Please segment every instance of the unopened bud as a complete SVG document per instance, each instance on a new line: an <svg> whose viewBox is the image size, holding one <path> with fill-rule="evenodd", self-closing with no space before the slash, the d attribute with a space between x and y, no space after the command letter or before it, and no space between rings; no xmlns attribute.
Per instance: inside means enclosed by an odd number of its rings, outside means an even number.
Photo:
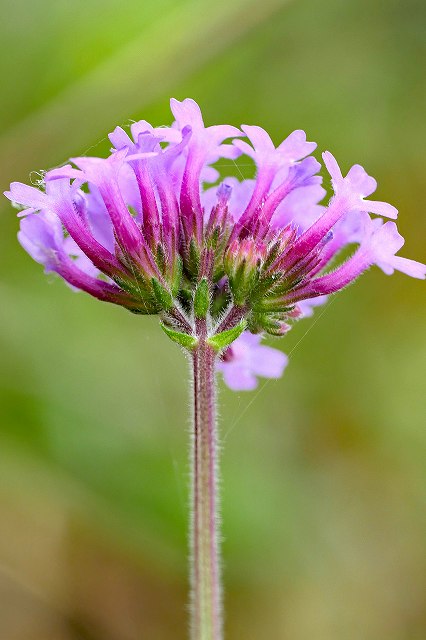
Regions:
<svg viewBox="0 0 426 640"><path fill-rule="evenodd" d="M210 303L210 296L208 282L206 277L203 277L199 282L195 291L194 298L194 314L196 318L202 319L206 317L209 309Z"/></svg>

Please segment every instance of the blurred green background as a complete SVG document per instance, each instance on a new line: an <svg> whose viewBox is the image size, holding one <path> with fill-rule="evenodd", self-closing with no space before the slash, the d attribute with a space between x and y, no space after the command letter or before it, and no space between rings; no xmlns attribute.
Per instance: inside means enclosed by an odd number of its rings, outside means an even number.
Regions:
<svg viewBox="0 0 426 640"><path fill-rule="evenodd" d="M46 277L16 243L17 219L5 200L0 214L0 640L183 640L186 636L186 533L188 409L187 366L181 354L160 332L155 319L140 318L71 291L56 278ZM390 279L375 269L276 345L292 355L284 378L250 394L233 394L220 383L223 485L224 568L226 587L226 628L228 640L423 640L426 636L425 478L426 424L426 308L423 284L398 274ZM424 164L426 89L425 78L426 6L423 0L155 0L118 2L111 0L1 0L0 45L1 106L0 175L2 191L11 180L28 181L30 172L51 167L76 154L104 152L108 147L104 136L117 125L142 117L156 124L170 123L168 97L194 97L201 105L207 123L260 124L279 142L294 128L305 128L309 139L334 152L345 169L357 161L379 180L378 198L391 201L401 210L400 229L406 239L405 255L424 262L426 233Z"/></svg>

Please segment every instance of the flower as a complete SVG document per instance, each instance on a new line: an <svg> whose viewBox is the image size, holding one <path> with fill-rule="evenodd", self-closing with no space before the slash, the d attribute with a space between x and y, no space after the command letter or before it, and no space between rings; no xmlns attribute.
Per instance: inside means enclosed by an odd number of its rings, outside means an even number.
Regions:
<svg viewBox="0 0 426 640"><path fill-rule="evenodd" d="M351 209L373 213L391 218L396 218L398 213L397 209L390 204L382 202L365 200L365 198L373 193L377 187L377 183L375 179L367 174L361 165L353 165L345 178L343 176L335 158L329 151L323 152L323 159L326 167L331 177L333 187L335 194L335 198L344 202L347 210Z"/></svg>
<svg viewBox="0 0 426 640"><path fill-rule="evenodd" d="M334 191L327 206L323 202L326 192L321 183L320 164L311 154L317 146L300 130L294 131L276 147L265 130L257 126L205 125L198 105L192 99L171 100L174 122L169 127L155 127L143 120L132 124L129 133L118 126L109 136L113 148L108 158L78 157L61 167L46 172L40 188L13 182L6 196L21 207L19 240L24 249L49 272L58 273L73 289L83 290L96 298L122 306L137 314L158 314L166 334L190 352L202 340L219 353L218 368L231 388L248 389L256 386L256 376L280 377L288 361L283 353L260 344L263 334L283 336L298 319L308 316L333 293L346 286L374 264L390 275L396 269L414 278L426 278L426 266L396 254L404 243L395 223L381 218L397 218L397 210L390 204L368 199L378 186L362 167L355 164L344 177L334 157L328 151L322 155ZM240 181L230 176L220 183L215 163L222 159L237 159L241 154L249 156L256 165L256 177ZM359 246L350 257L339 265L339 253L353 243Z"/></svg>
<svg viewBox="0 0 426 640"><path fill-rule="evenodd" d="M416 279L426 279L426 265L419 262L395 255L404 244L404 239L399 233L395 223L390 221L384 223L379 219L372 221L368 215L364 213L363 218L364 228L359 247L355 253L345 262L335 270L312 280L299 290L298 294L301 298L305 297L321 296L336 292L352 282L375 263L388 275L392 275L396 269Z"/></svg>
<svg viewBox="0 0 426 640"><path fill-rule="evenodd" d="M218 370L222 372L224 380L228 387L236 391L245 391L252 390L258 386L257 377L262 377L276 379L281 377L288 363L288 357L281 351L268 346L260 345L262 335L254 335L249 332L244 332L240 337L236 339L223 355L217 366Z"/></svg>

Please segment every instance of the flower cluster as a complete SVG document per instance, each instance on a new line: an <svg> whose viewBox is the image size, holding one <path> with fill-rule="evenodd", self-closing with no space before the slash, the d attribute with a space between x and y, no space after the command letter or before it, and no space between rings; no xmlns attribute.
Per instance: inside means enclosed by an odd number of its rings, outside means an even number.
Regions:
<svg viewBox="0 0 426 640"><path fill-rule="evenodd" d="M381 218L395 219L398 211L390 204L367 199L376 190L376 181L355 164L344 178L334 157L327 151L322 156L335 193L326 207L320 204L326 194L321 184L320 163L311 155L317 145L307 141L304 131L294 131L276 148L266 131L256 126L205 126L198 105L191 99L171 101L171 109L175 120L170 127L154 127L143 120L131 125L129 134L118 126L109 136L113 147L109 158L79 157L45 174L42 189L13 182L6 196L22 208L19 240L28 253L48 271L56 272L75 289L80 289L101 300L114 303L140 314L160 314L163 328L170 337L189 349L198 342L197 318L206 318L207 336L221 354L218 366L230 388L249 389L256 385L256 376L279 377L287 364L285 354L260 344L262 335L282 336L296 319L312 314L312 307L344 287L375 263L388 275L396 269L416 278L426 278L426 266L394 254L404 245L395 223ZM256 167L255 178L239 181L235 177L219 181L220 159L234 160L242 155L251 157ZM358 245L353 255L330 270L340 252L352 243Z"/></svg>

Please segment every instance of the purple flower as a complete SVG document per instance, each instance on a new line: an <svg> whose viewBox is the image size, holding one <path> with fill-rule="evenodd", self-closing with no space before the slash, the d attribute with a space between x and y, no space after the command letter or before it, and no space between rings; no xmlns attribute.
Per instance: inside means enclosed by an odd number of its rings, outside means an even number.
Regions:
<svg viewBox="0 0 426 640"><path fill-rule="evenodd" d="M192 99L170 101L174 121L169 127L155 127L143 120L132 124L129 133L118 126L109 136L113 147L108 158L80 157L63 166L47 172L40 188L14 182L5 196L22 207L19 240L28 253L48 271L58 273L70 286L140 314L159 314L165 333L188 349L200 339L210 340L222 357L218 366L229 386L240 389L254 388L257 376L279 377L288 361L282 352L260 345L262 334L283 336L298 319L312 315L314 308L375 264L390 275L395 269L422 280L426 275L425 265L397 255L404 242L394 222L384 222L382 217L397 218L397 209L386 203L367 199L378 186L360 165L354 165L345 177L330 152L322 154L334 192L327 206L323 202L326 192L321 183L320 164L311 154L316 146L302 130L292 132L277 148L264 130L256 126L205 125L198 105ZM218 185L217 160L237 158L241 153L252 158L257 168L255 177L240 181L231 176ZM355 243L359 247L339 266L340 252ZM199 318L204 318L209 331L199 334Z"/></svg>
<svg viewBox="0 0 426 640"><path fill-rule="evenodd" d="M390 221L383 224L378 220L372 221L366 213L363 217L364 227L364 236L357 251L350 258L334 271L313 279L299 290L297 294L301 300L315 296L333 293L343 288L352 282L374 264L378 265L387 275L391 275L396 269L414 278L426 279L426 265L394 254L404 245L404 240L398 231L395 223Z"/></svg>
<svg viewBox="0 0 426 640"><path fill-rule="evenodd" d="M368 201L364 199L375 192L377 188L377 183L375 179L368 175L361 165L353 165L345 178L343 176L335 158L329 151L323 152L323 159L326 167L331 177L333 187L335 194L335 198L344 201L347 210L358 210L377 214L390 218L396 218L398 213L397 209L391 205L387 203L376 201Z"/></svg>
<svg viewBox="0 0 426 640"><path fill-rule="evenodd" d="M63 250L64 239L61 224L58 218L53 214L48 211L36 215L30 212L22 221L18 235L18 239L23 248L27 251L34 260L45 266L45 272L55 271L58 265L58 256Z"/></svg>
<svg viewBox="0 0 426 640"><path fill-rule="evenodd" d="M288 358L282 351L261 344L262 335L254 335L249 332L245 332L234 341L224 354L222 360L218 361L217 368L222 373L226 385L236 391L246 391L255 389L258 383L257 377L277 379L281 377L288 363Z"/></svg>
<svg viewBox="0 0 426 640"><path fill-rule="evenodd" d="M247 235L252 232L260 216L264 219L264 223L268 224L277 206L294 188L312 183L312 176L319 171L320 165L314 158L310 157L298 164L298 162L310 154L316 147L316 143L307 142L305 132L299 130L292 133L276 148L266 131L257 126L242 125L242 129L253 146L242 140L234 140L234 145L239 151L252 158L256 164L257 174L251 198L233 231L232 238L243 233ZM269 200L266 214L264 208L269 195ZM313 182L320 182L318 175Z"/></svg>
<svg viewBox="0 0 426 640"><path fill-rule="evenodd" d="M183 133L188 126L192 133L188 148L188 152L182 182L180 204L183 209L191 209L195 212L193 221L200 235L202 231L202 212L200 196L200 178L205 164L214 162L221 158L234 158L238 155L232 145L222 144L226 139L241 135L240 131L235 127L228 125L218 125L205 127L199 106L193 99L186 99L181 102L172 98L171 103L171 110L176 120L175 125Z"/></svg>
<svg viewBox="0 0 426 640"><path fill-rule="evenodd" d="M381 202L364 200L375 191L377 184L375 180L367 174L360 165L354 165L344 179L334 156L329 152L324 152L323 157L325 165L331 176L334 195L328 207L320 218L306 230L294 245L290 253L290 257L294 263L311 251L315 250L331 229L346 216L352 212L370 212L396 219L398 212L392 205Z"/></svg>
<svg viewBox="0 0 426 640"><path fill-rule="evenodd" d="M280 203L276 209L272 221L272 225L277 229L283 228L288 224L292 224L297 226L300 233L304 232L310 226L322 215L325 209L323 205L319 204L324 198L326 194L325 189L319 184L314 184L292 190Z"/></svg>
<svg viewBox="0 0 426 640"><path fill-rule="evenodd" d="M44 265L46 272L55 272L62 276L71 287L82 290L101 300L125 306L132 310L132 299L124 295L120 288L114 284L97 278L99 272L88 258L81 251L71 238L64 238L61 224L58 218L48 211L43 211L38 214L29 213L21 222L21 226L18 236L19 241L23 248L38 262ZM137 302L133 301L136 307Z"/></svg>
<svg viewBox="0 0 426 640"><path fill-rule="evenodd" d="M385 274L390 275L396 270L418 279L425 279L426 275L426 265L420 263L416 261L395 255L404 245L404 239L398 231L395 223L391 222L387 222L375 230L373 229L371 233L366 240L366 245L363 249L369 257L370 264L375 264L381 268ZM367 223L370 228L372 224L369 219Z"/></svg>

